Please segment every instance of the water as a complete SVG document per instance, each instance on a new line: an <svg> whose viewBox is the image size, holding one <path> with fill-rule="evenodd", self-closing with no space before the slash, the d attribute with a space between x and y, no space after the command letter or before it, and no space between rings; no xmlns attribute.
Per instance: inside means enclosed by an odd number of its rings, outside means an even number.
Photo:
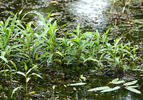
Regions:
<svg viewBox="0 0 143 100"><path fill-rule="evenodd" d="M59 0L59 4L51 4L49 0L27 0L27 2L26 2L22 0L4 0L0 1L0 12L7 10L11 11L15 13L23 9L23 13L30 11L37 11L41 13L46 16L49 12L53 11L55 14L54 18L55 17L61 20L60 24L67 24L67 27L72 28L76 27L77 24L80 24L82 28L87 27L92 28L93 30L105 28L108 23L109 18L108 17L107 13L108 9L111 5L109 1L110 0L77 0L67 1ZM85 90L95 87L100 86L102 86L108 83L110 79L110 77L106 78L100 77L98 77L94 75L89 76L88 81L88 85L82 87L78 87L76 91L75 88L69 87L65 88L64 85L70 83L74 82L78 82L79 81L75 81L77 77L78 76L68 77L67 80L60 78L64 76L56 74L55 75L52 71L51 75L44 76L47 77L44 87L41 87L40 90L42 92L38 93L41 94L48 98L47 94L52 95L53 91L50 87L51 87L56 84L56 89L54 92L54 96L60 97L61 99L65 98L65 99L69 98L72 100L72 98L78 100L76 99L83 100L143 100L143 96L132 93L125 90L118 91L105 94L95 93L89 93ZM0 19L3 19L7 17L7 15L2 13L0 16ZM29 20L34 20L39 22L42 25L37 17L33 17L35 18ZM142 90L142 88L139 89Z"/></svg>
<svg viewBox="0 0 143 100"><path fill-rule="evenodd" d="M8 1L5 0L0 3L1 7L0 12L4 11L5 10L9 10L15 12L19 12L17 11L23 10L23 12L33 11L37 11L46 16L49 12L53 11L53 13L56 13L56 16L53 16L63 21L58 23L63 24L67 24L67 27L74 28L78 25L76 24L80 24L81 27L87 27L91 28L95 30L101 28L99 29L103 29L106 25L108 22L108 18L106 12L108 9L110 5L110 4L109 0L71 0L73 1L67 0L62 0L57 4L52 4L51 5L50 0L38 0L32 1L34 0L30 0L26 2L22 1L24 0ZM0 17L5 17L5 14L1 14ZM37 19L36 17L35 20L38 20L39 23L38 17Z"/></svg>
<svg viewBox="0 0 143 100"><path fill-rule="evenodd" d="M68 10L70 14L75 16L74 18L76 22L76 24L80 24L82 26L91 26L94 30L98 28L96 27L102 27L108 23L108 19L106 13L105 13L108 9L110 5L110 4L109 0L79 0L71 2L68 4L67 5L69 9Z"/></svg>

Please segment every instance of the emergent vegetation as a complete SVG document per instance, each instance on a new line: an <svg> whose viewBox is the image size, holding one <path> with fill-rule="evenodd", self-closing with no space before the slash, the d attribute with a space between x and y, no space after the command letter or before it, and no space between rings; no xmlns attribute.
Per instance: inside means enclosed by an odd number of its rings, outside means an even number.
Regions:
<svg viewBox="0 0 143 100"><path fill-rule="evenodd" d="M5 89L5 86L1 85L0 84L0 88L7 93L8 97L13 98L16 91L25 92L25 96L27 96L31 93L32 89L29 89L29 81L31 80L32 76L36 76L42 78L42 76L38 69L42 69L43 67L47 67L51 66L53 67L58 66L64 68L69 66L75 69L80 69L84 67L88 69L95 68L98 70L111 69L115 71L121 70L123 72L128 69L136 68L136 63L138 62L138 58L136 56L136 51L138 48L134 46L129 42L127 43L123 43L122 38L119 38L112 40L107 36L111 33L109 28L105 33L99 33L98 31L94 32L84 32L81 30L79 24L74 31L62 32L59 33L59 27L55 19L49 17L49 15L45 18L40 13L35 12L32 14L38 15L40 20L41 20L43 25L41 26L37 23L32 21L25 24L23 21L27 14L21 18L19 14L13 15L9 17L4 21L0 21L0 67L0 71L1 77L5 79L5 81L9 87L9 89ZM21 79L19 76L15 77L15 75L20 75L24 76ZM24 77L24 84L21 83L21 81ZM6 82L10 79L10 83Z"/></svg>

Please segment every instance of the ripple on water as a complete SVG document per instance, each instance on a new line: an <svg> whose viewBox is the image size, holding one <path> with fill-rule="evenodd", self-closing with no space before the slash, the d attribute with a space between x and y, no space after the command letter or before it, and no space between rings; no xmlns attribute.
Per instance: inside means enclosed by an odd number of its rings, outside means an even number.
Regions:
<svg viewBox="0 0 143 100"><path fill-rule="evenodd" d="M81 26L89 26L93 28L105 25L106 23L107 25L108 20L107 16L103 13L106 11L107 11L110 6L110 4L109 0L77 0L79 1L74 1L67 4L67 6L69 9L70 14L74 16L75 16L74 19L77 22L75 23L80 23Z"/></svg>

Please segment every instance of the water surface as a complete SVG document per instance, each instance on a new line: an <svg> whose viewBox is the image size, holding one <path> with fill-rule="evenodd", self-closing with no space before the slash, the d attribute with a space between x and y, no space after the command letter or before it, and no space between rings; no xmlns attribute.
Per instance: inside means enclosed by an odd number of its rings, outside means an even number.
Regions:
<svg viewBox="0 0 143 100"><path fill-rule="evenodd" d="M49 12L54 11L52 12L56 15L55 16L51 16L59 19L61 25L66 24L70 29L76 27L79 23L83 28L88 27L94 29L92 30L100 29L104 29L108 23L110 14L109 16L107 13L111 5L109 0L58 0L58 4L54 4L50 3L50 0L27 0L27 2L22 0L4 0L0 1L0 13L1 11L0 19L4 19L7 18L7 15L1 12L6 10L11 11L15 13L19 11L23 10L23 14L29 11L37 11L44 15L45 16L47 16ZM58 86L57 87L55 91L54 95L61 98L66 98L70 97L71 100L143 100L143 96L129 92L125 90L103 94L97 93L91 93L87 92L88 89L93 87L102 86L108 83L111 80L108 76L108 78L92 76L88 79L88 85L80 87L75 91L75 88L69 87L65 88L63 84L67 84L70 82L77 82L75 76L72 80L71 77L66 80L61 78L62 76L57 75L53 76L53 72L52 72L50 77L46 76L47 78L45 86L39 90L43 92L39 93L40 94L44 93L45 97L48 93L52 94L53 90L48 87L52 87L54 85ZM37 17L33 17L35 18L29 20L34 20L39 22L42 25ZM142 35L139 36L141 37L137 36L140 40ZM135 38L135 37L131 38L131 39ZM142 87L141 83L140 86ZM142 88L139 89L142 90Z"/></svg>

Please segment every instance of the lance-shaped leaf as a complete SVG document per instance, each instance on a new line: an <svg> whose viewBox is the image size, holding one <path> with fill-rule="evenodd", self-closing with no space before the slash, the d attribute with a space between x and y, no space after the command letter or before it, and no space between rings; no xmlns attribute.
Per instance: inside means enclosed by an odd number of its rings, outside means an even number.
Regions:
<svg viewBox="0 0 143 100"><path fill-rule="evenodd" d="M6 53L5 51L1 51L1 55L0 58L7 63L8 63L8 61L5 57Z"/></svg>
<svg viewBox="0 0 143 100"><path fill-rule="evenodd" d="M128 87L135 88L140 87L137 85L135 86L130 86Z"/></svg>
<svg viewBox="0 0 143 100"><path fill-rule="evenodd" d="M16 88L12 91L11 98L12 98L14 94L17 90L21 89L22 87L21 86Z"/></svg>
<svg viewBox="0 0 143 100"><path fill-rule="evenodd" d="M119 78L117 78L111 81L113 82L111 83L119 81Z"/></svg>
<svg viewBox="0 0 143 100"><path fill-rule="evenodd" d="M85 58L84 63L88 61L93 61L98 63L99 61L96 59L90 57L86 59Z"/></svg>
<svg viewBox="0 0 143 100"><path fill-rule="evenodd" d="M42 79L44 78L40 75L35 73L33 73L30 75L36 76Z"/></svg>
<svg viewBox="0 0 143 100"><path fill-rule="evenodd" d="M129 82L128 82L124 84L123 85L127 86L136 84L137 82L137 80Z"/></svg>
<svg viewBox="0 0 143 100"><path fill-rule="evenodd" d="M104 87L98 87L91 89L87 90L90 92L94 91L94 92L103 90L110 89L110 87L106 86L102 86Z"/></svg>
<svg viewBox="0 0 143 100"><path fill-rule="evenodd" d="M126 82L123 80L119 80L119 78L117 78L111 81L113 82L110 83L115 84L121 84Z"/></svg>
<svg viewBox="0 0 143 100"><path fill-rule="evenodd" d="M132 92L139 94L140 94L142 93L138 90L134 88L129 86L128 88L128 86L124 88L126 88L126 89Z"/></svg>
<svg viewBox="0 0 143 100"><path fill-rule="evenodd" d="M25 77L27 75L24 73L19 71L17 72L16 73Z"/></svg>
<svg viewBox="0 0 143 100"><path fill-rule="evenodd" d="M87 84L85 83L76 83L72 84L68 84L68 86L81 86Z"/></svg>
<svg viewBox="0 0 143 100"><path fill-rule="evenodd" d="M116 86L116 87L103 90L104 91L100 91L103 92L101 93L108 92L114 91L120 89L120 86Z"/></svg>
<svg viewBox="0 0 143 100"><path fill-rule="evenodd" d="M29 76L26 80L27 84L29 82L31 78Z"/></svg>

